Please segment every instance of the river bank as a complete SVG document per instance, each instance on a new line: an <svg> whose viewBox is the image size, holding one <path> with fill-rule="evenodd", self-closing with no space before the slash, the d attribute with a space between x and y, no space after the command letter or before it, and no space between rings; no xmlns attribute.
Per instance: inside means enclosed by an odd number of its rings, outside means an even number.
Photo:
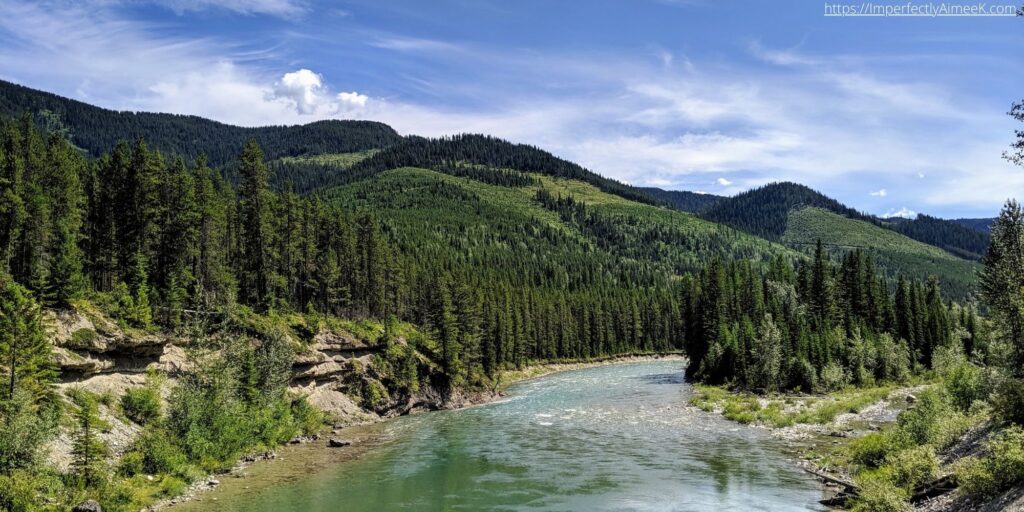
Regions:
<svg viewBox="0 0 1024 512"><path fill-rule="evenodd" d="M618 364L659 361L677 361L683 364L687 359L680 354L632 354L591 360L533 364L518 370L507 370L496 379L497 385L489 390L463 391L446 400L407 409L400 415L364 414L361 421L341 424L326 429L318 436L299 438L287 445L271 451L248 455L227 471L197 480L183 494L157 502L145 510L154 511L172 508L176 510L199 509L194 503L203 503L207 492L218 488L224 479L246 479L251 485L235 486L227 492L228 497L248 491L252 488L275 484L318 471L330 466L352 460L364 455L387 440L387 432L379 425L398 416L423 414L432 411L459 410L487 404L504 398L506 389L515 384L520 384L565 372ZM275 474L274 467L291 460L302 460L302 470L296 473ZM330 447L332 440L338 441L345 446Z"/></svg>
<svg viewBox="0 0 1024 512"><path fill-rule="evenodd" d="M816 503L822 496L821 486L797 468L778 442L761 429L731 427L728 421L688 406L693 387L683 382L681 358L632 358L612 364L570 364L531 370L492 405L426 414L416 414L342 431L355 442L351 447L331 450L312 444L290 446L279 451L277 460L254 465L223 480L219 488L175 509L183 511L214 509L225 511L294 511L343 504L346 511L411 509L534 510L662 510L670 504L674 510L738 509L755 502L774 510L824 510Z"/></svg>
<svg viewBox="0 0 1024 512"><path fill-rule="evenodd" d="M720 415L730 420L764 428L774 438L785 442L799 459L799 466L820 480L830 491L831 497L821 501L829 506L846 508L855 503L855 510L951 512L985 511L1024 511L1024 486L1018 484L978 493L979 475L966 468L977 467L978 460L1002 455L1010 461L1003 471L1015 472L1016 452L1006 453L992 447L1006 429L991 417L986 405L976 404L964 412L949 405L949 383L939 377L900 386L854 389L828 395L781 395L762 397L730 392L720 387L698 386L700 392L691 402L694 407Z"/></svg>

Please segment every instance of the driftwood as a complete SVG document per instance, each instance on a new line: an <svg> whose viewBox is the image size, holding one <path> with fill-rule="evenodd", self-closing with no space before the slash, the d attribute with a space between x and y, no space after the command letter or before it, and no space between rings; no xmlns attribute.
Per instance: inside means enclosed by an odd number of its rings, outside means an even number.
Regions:
<svg viewBox="0 0 1024 512"><path fill-rule="evenodd" d="M829 507L844 507L850 498L855 497L859 494L859 488L852 482L844 480L822 472L817 471L807 467L802 468L817 478L825 482L842 487L841 491L831 498L820 500L819 503Z"/></svg>
<svg viewBox="0 0 1024 512"><path fill-rule="evenodd" d="M840 486L844 488L844 492L852 495L856 495L860 492L858 486L852 482L848 481L805 467L805 471L826 482Z"/></svg>
<svg viewBox="0 0 1024 512"><path fill-rule="evenodd" d="M915 488L909 500L913 503L917 503L924 500L945 494L957 488L958 484L954 474L949 474L932 481L920 485Z"/></svg>

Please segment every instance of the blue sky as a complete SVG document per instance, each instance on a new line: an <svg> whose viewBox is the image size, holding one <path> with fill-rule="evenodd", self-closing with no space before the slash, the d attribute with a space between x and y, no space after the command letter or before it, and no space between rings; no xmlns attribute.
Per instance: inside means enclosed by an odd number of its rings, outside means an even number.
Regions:
<svg viewBox="0 0 1024 512"><path fill-rule="evenodd" d="M912 210L945 216L992 216L1008 196L1024 197L1024 172L999 158L1018 126L1005 114L1012 101L1024 98L1024 18L843 18L823 16L822 1L730 2L708 0L319 2L311 0L53 0L0 0L0 77L110 108L195 114L242 125L303 123L325 118L373 119L386 122L404 134L438 135L477 131L533 144L631 184L729 194L772 181L791 180L807 184L864 211L881 214Z"/></svg>

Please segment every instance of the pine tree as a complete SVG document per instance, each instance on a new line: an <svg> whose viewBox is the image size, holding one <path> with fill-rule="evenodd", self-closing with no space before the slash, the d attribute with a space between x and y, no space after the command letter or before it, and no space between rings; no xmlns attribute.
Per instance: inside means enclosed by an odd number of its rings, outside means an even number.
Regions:
<svg viewBox="0 0 1024 512"><path fill-rule="evenodd" d="M107 446L96 436L103 423L98 414L98 407L95 398L82 392L77 395L76 400L78 408L75 414L75 428L72 438L72 459L71 468L80 485L86 488L93 488L97 486L103 481L104 473L103 468L107 452Z"/></svg>
<svg viewBox="0 0 1024 512"><path fill-rule="evenodd" d="M0 274L0 362L7 374L7 386L4 386L2 398L12 397L18 387L28 390L37 401L49 395L49 384L54 381L57 375L51 353L52 349L43 329L40 308L25 288L11 281L10 277Z"/></svg>
<svg viewBox="0 0 1024 512"><path fill-rule="evenodd" d="M53 204L52 211L53 231L50 240L49 254L48 285L45 291L49 301L60 304L78 296L86 289L86 282L83 270L83 256L79 245L82 226L82 211L85 206L82 187L78 176L84 172L84 164L81 158L66 139L54 135L50 142L47 155L47 166L49 173L47 181L47 188Z"/></svg>
<svg viewBox="0 0 1024 512"><path fill-rule="evenodd" d="M992 228L990 245L983 261L984 267L980 277L980 286L983 297L992 310L994 318L1004 330L1008 341L1013 346L1014 360L1013 368L1016 375L1024 377L1024 212L1016 200L1008 200Z"/></svg>
<svg viewBox="0 0 1024 512"><path fill-rule="evenodd" d="M269 253L269 218L271 210L271 198L268 188L269 173L264 162L263 152L255 140L249 140L239 158L239 166L243 181L240 191L239 206L241 249L242 253L239 279L241 300L263 312L270 307L272 299L268 285L270 268Z"/></svg>

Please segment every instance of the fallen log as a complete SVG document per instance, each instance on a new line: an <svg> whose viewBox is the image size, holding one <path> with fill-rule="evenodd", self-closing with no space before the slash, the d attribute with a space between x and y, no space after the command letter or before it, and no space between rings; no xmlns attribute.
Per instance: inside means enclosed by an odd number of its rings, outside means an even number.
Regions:
<svg viewBox="0 0 1024 512"><path fill-rule="evenodd" d="M958 485L954 474L950 474L920 485L915 488L910 498L911 503L917 503L933 497L937 497L956 489Z"/></svg>
<svg viewBox="0 0 1024 512"><path fill-rule="evenodd" d="M805 467L804 470L813 475L822 481L840 486L844 488L844 492L852 496L855 496L859 494L859 487L852 482L848 481Z"/></svg>

